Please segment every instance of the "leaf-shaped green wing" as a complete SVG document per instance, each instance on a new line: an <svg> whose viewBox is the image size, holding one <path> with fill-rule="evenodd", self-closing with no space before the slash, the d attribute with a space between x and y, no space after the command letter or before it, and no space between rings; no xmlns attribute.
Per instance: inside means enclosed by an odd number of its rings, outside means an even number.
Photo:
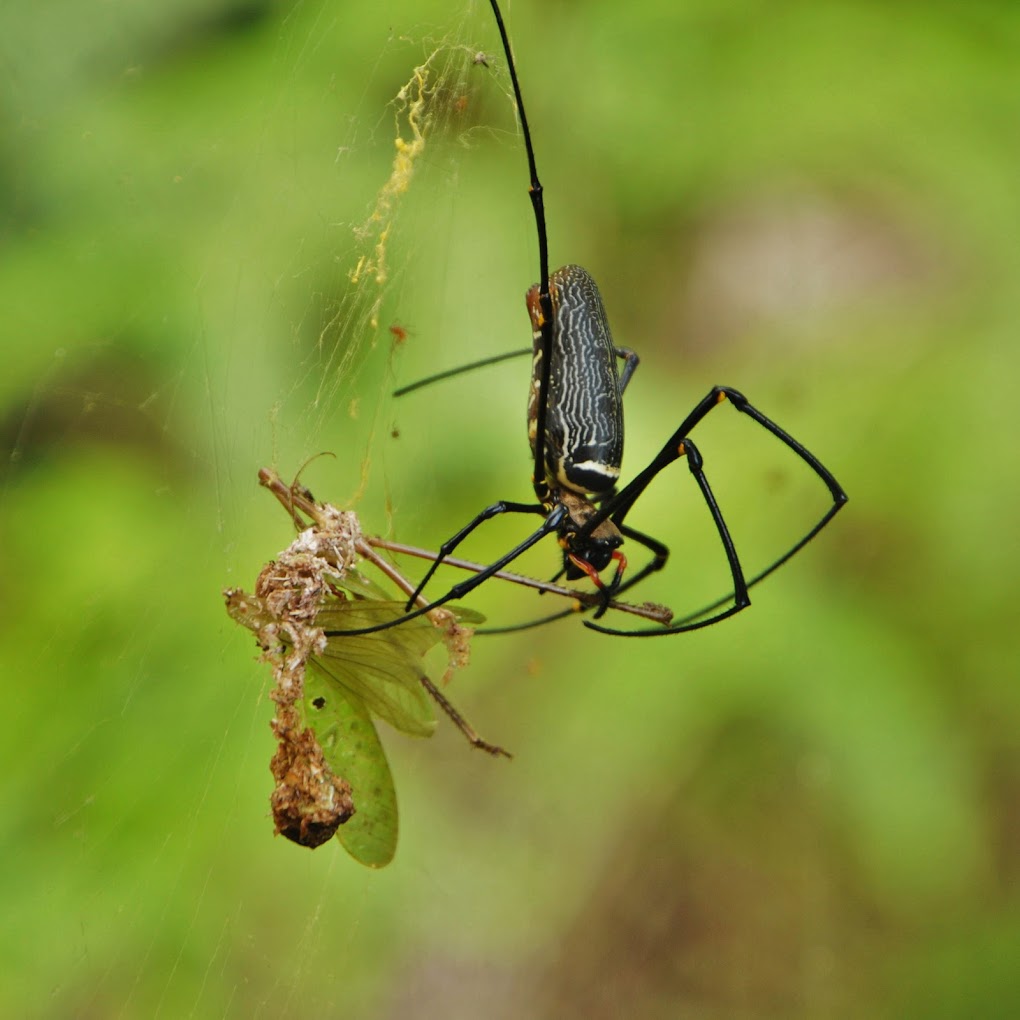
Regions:
<svg viewBox="0 0 1020 1020"><path fill-rule="evenodd" d="M394 857L398 833L398 819L395 789L386 757L368 710L357 697L352 696L329 675L325 674L314 660L308 664L305 676L304 713L306 722L313 730L331 770L349 783L356 808L355 814L337 830L337 837L349 854L364 865L377 868L385 866Z"/></svg>
<svg viewBox="0 0 1020 1020"><path fill-rule="evenodd" d="M396 619L404 615L403 603L330 600L317 613L315 625L330 633L325 650L310 661L344 688L354 698L364 703L372 713L402 732L418 736L431 736L436 725L433 703L421 682L425 672L422 656L442 639L442 633L423 616L377 633L346 637L338 631L355 630Z"/></svg>

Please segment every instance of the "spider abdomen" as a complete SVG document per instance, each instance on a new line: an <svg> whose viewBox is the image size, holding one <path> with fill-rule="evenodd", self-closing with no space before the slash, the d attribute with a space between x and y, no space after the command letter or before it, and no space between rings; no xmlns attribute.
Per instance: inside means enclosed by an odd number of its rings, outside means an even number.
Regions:
<svg viewBox="0 0 1020 1020"><path fill-rule="evenodd" d="M592 276L579 265L567 265L550 274L549 285L553 314L552 342L545 424L545 467L549 484L582 494L611 492L619 477L623 450L623 416L615 349L600 293ZM537 414L543 358L539 285L532 286L526 297L533 326L534 347L532 381L528 407L529 437L534 455L537 430Z"/></svg>

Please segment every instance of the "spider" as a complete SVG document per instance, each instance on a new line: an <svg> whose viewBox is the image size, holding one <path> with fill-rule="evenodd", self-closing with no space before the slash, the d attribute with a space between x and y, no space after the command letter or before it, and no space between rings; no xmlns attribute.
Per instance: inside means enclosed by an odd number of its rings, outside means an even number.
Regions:
<svg viewBox="0 0 1020 1020"><path fill-rule="evenodd" d="M434 561L409 600L404 618L348 634L365 633L399 624L468 594L547 536L555 534L562 550L563 566L556 578L591 579L600 594L599 603L586 627L607 634L642 637L690 632L722 621L750 605L748 590L784 564L827 525L849 498L834 476L811 452L730 386L714 386L684 419L647 466L622 488L618 488L623 449L623 394L639 362L633 351L615 346L595 279L582 267L570 264L550 273L543 193L509 38L497 1L490 0L507 62L529 168L529 192L538 234L540 281L527 292L526 302L533 329L533 367L528 409L529 439L534 462L533 483L536 503L499 501L486 507L442 545ZM689 434L715 408L725 402L755 422L796 454L827 487L833 502L816 525L786 553L748 581L732 539L705 473L703 459ZM597 623L615 598L665 566L670 551L662 542L629 526L625 519L659 472L684 457L706 504L724 550L732 582L732 592L699 611L671 624L626 631ZM503 514L537 515L543 521L530 535L485 568L425 606L412 608L438 567L481 524ZM626 559L620 548L625 539L648 549L652 559L625 580ZM434 376L397 393L473 368L523 353L513 352ZM607 584L599 575L615 562L615 571Z"/></svg>

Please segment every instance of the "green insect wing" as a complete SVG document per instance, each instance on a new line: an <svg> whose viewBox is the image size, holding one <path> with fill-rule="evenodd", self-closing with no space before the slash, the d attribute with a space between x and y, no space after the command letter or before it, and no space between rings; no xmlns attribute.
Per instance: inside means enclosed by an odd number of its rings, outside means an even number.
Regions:
<svg viewBox="0 0 1020 1020"><path fill-rule="evenodd" d="M313 662L306 669L304 708L305 719L314 732L330 769L349 783L356 806L355 814L337 830L336 837L347 852L360 863L369 867L380 868L388 864L395 854L398 836L398 812L393 778L375 726L363 702L347 693L336 681Z"/></svg>
<svg viewBox="0 0 1020 1020"><path fill-rule="evenodd" d="M442 639L441 632L425 619L373 634L343 638L342 630L358 629L404 615L403 603L335 600L324 605L316 616L316 626L332 633L324 650L309 660L305 681L304 707L306 723L312 728L332 771L349 782L357 813L336 832L341 844L358 862L370 867L384 867L394 856L398 835L398 816L395 791L390 769L373 721L373 714L408 735L428 737L437 726L432 702L420 681L425 674L422 656Z"/></svg>
<svg viewBox="0 0 1020 1020"><path fill-rule="evenodd" d="M436 726L433 704L421 682L426 673L421 657L442 640L442 633L425 618L412 619L393 632L344 637L342 632L396 619L404 615L403 603L336 600L325 604L316 615L316 627L330 633L325 649L310 660L351 696L363 702L373 714L401 732L416 736L431 736Z"/></svg>
<svg viewBox="0 0 1020 1020"><path fill-rule="evenodd" d="M434 626L426 616L407 620L400 626L366 634L344 634L405 617L405 602L393 601L375 583L351 569L328 584L345 588L354 598L330 594L318 601L312 626L277 616L271 600L229 588L225 593L228 613L240 624L255 633L274 666L279 692L292 689L298 700L289 702L299 715L287 728L282 723L286 697L276 697L281 734L311 730L322 758L353 811L334 830L342 846L359 862L374 869L387 865L394 856L398 835L398 813L393 778L373 720L382 719L404 734L428 738L436 730L435 687L428 678L424 656L444 641L451 663L456 632ZM302 786L292 780L287 759L274 796L274 815L280 832L287 834L295 806L290 803L281 829L275 801L282 790L297 800L297 816L303 826L309 814ZM485 618L468 610L457 610L453 617L460 623L479 623ZM309 776L316 780L314 757L308 760ZM321 649L316 634L320 631L327 636ZM307 847L322 844L296 839ZM280 753L288 746L280 735ZM308 657L296 662L294 654ZM304 685L300 696L296 684Z"/></svg>

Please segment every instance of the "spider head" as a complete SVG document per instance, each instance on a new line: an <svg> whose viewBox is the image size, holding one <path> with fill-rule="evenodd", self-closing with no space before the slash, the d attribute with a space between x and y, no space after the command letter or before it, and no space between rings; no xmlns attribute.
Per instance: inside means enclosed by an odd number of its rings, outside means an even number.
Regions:
<svg viewBox="0 0 1020 1020"><path fill-rule="evenodd" d="M559 498L568 512L560 532L560 544L563 550L565 576L572 581L587 576L600 588L605 586L598 576L615 558L618 562L617 574L612 584L613 588L617 585L625 563L624 555L617 551L623 542L623 537L616 525L608 518L589 530L587 524L597 511L594 505L584 497L566 490L560 490Z"/></svg>

